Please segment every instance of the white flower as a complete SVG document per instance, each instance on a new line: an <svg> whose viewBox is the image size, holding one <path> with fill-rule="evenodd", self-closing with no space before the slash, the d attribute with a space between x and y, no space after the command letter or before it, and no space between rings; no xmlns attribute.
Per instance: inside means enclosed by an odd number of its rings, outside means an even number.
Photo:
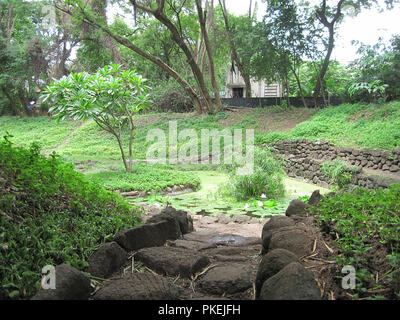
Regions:
<svg viewBox="0 0 400 320"><path fill-rule="evenodd" d="M261 207L263 206L263 202L259 201L258 202L258 206Z"/></svg>
<svg viewBox="0 0 400 320"><path fill-rule="evenodd" d="M262 194L261 197L262 199L266 199L267 198L265 194Z"/></svg>
<svg viewBox="0 0 400 320"><path fill-rule="evenodd" d="M249 207L250 209L250 205L248 204L246 204L244 208L246 211Z"/></svg>

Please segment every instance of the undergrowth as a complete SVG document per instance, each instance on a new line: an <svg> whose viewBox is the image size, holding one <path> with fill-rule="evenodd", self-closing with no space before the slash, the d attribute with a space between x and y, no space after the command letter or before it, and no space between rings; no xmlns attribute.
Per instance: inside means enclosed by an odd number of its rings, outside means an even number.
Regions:
<svg viewBox="0 0 400 320"><path fill-rule="evenodd" d="M40 154L40 148L34 142L29 148L15 147L10 141L10 137L6 136L4 141L0 142L0 275L1 282L0 298L8 299L27 298L33 295L39 287L42 268L47 265L55 265L67 263L85 272L88 265L87 259L100 244L108 240L119 230L137 225L140 220L138 208L132 207L121 197L103 188L98 184L90 181L82 174L74 171L73 165L62 161L54 153L48 158Z"/></svg>
<svg viewBox="0 0 400 320"><path fill-rule="evenodd" d="M322 199L317 207L313 207L311 212L316 217L323 232L331 236L340 250L337 260L338 264L338 278L344 276L339 272L344 265L352 265L356 270L356 289L348 291L356 299L400 299L400 244L399 240L400 228L400 184L390 186L388 189L369 190L359 189L349 193L343 193L327 196Z"/></svg>

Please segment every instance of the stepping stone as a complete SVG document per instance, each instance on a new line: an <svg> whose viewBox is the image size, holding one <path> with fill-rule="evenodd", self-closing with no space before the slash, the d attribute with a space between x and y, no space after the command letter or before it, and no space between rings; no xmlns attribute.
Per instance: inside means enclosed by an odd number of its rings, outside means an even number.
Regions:
<svg viewBox="0 0 400 320"><path fill-rule="evenodd" d="M169 241L167 242L168 246L182 248L190 250L199 251L214 248L216 248L216 244L204 243L196 241L185 240L181 240L180 239L173 241Z"/></svg>
<svg viewBox="0 0 400 320"><path fill-rule="evenodd" d="M321 292L311 272L303 267L299 262L292 262L276 274L265 281L261 289L260 296L260 300L321 300Z"/></svg>
<svg viewBox="0 0 400 320"><path fill-rule="evenodd" d="M256 290L255 295L256 300L259 296L260 291L263 284L266 280L273 276L277 273L287 265L293 262L298 262L299 260L297 256L293 253L287 250L283 249L275 249L264 256L258 268L258 271L256 276L255 287Z"/></svg>
<svg viewBox="0 0 400 320"><path fill-rule="evenodd" d="M32 297L31 300L87 300L89 297L92 290L91 285L90 278L83 273L69 265L65 264L62 264L55 267L55 289L40 289L35 296Z"/></svg>
<svg viewBox="0 0 400 320"><path fill-rule="evenodd" d="M174 300L179 299L180 289L167 279L147 272L139 273L129 274L122 279L114 280L108 285L97 291L93 298L96 300Z"/></svg>
<svg viewBox="0 0 400 320"><path fill-rule="evenodd" d="M115 242L111 242L103 245L99 247L89 259L89 266L88 270L91 275L102 278L106 278L116 271L126 262L127 256L126 251Z"/></svg>
<svg viewBox="0 0 400 320"><path fill-rule="evenodd" d="M252 283L250 277L250 272L243 265L235 264L228 265L222 265L209 269L205 274L201 276L197 283L197 287L203 292L208 294L212 294L221 295L225 293L228 294L232 294L236 293L243 292L252 287Z"/></svg>
<svg viewBox="0 0 400 320"><path fill-rule="evenodd" d="M185 278L189 278L196 273L204 269L210 262L209 258L194 251L195 252L181 248L171 247L154 247L150 248L145 248L138 251L135 256L136 259L142 262L151 269L161 274L173 276L180 276Z"/></svg>
<svg viewBox="0 0 400 320"><path fill-rule="evenodd" d="M308 235L305 229L296 226L294 227L284 227L277 230L273 231L269 245L268 250L269 251L280 248L290 251L299 257L307 255L311 253L313 241Z"/></svg>

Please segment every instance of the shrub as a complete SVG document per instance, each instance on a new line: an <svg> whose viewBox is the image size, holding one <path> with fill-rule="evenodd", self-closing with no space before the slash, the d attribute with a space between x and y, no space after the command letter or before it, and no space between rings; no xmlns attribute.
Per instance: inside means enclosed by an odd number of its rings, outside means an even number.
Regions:
<svg viewBox="0 0 400 320"><path fill-rule="evenodd" d="M265 144L269 144L275 142L276 142L290 138L288 137L290 136L286 133L282 132L270 132L272 133L264 134L260 134L255 136L255 144L258 145Z"/></svg>
<svg viewBox="0 0 400 320"><path fill-rule="evenodd" d="M153 89L150 95L152 102L152 110L160 112L180 112L184 113L193 111L194 109L191 98L189 97L184 89L180 87L178 87L173 83L169 82L154 88Z"/></svg>
<svg viewBox="0 0 400 320"><path fill-rule="evenodd" d="M42 268L46 265L55 265L66 262L85 272L88 265L87 261L92 252L102 243L106 241L121 229L131 227L139 223L138 210L131 206L121 197L86 179L84 175L73 170L73 165L62 161L53 153L48 159L40 154L40 148L34 143L29 148L13 147L7 135L5 140L0 143L0 275L1 282L0 298L26 298L32 296L38 287Z"/></svg>
<svg viewBox="0 0 400 320"><path fill-rule="evenodd" d="M342 193L323 197L317 208L312 206L311 211L322 230L336 240L336 245L340 251L337 257L339 278L345 276L340 273L341 267L348 265L355 266L357 273L356 289L350 293L356 298L374 298L377 292L382 292L387 299L400 299L400 293L400 249L399 239L400 225L400 184L390 186L388 189L367 190L360 188L350 193ZM376 279L377 272L379 272L379 283Z"/></svg>
<svg viewBox="0 0 400 320"><path fill-rule="evenodd" d="M226 195L232 195L239 201L246 200L263 195L269 199L275 199L283 196L285 191L283 181L284 172L281 161L277 158L267 149L256 148L254 158L254 173L247 175L236 175L236 170L239 166L238 164L234 164L230 169L231 178L229 183L221 188L222 192Z"/></svg>
<svg viewBox="0 0 400 320"><path fill-rule="evenodd" d="M348 166L346 162L340 159L336 159L332 161L327 161L322 164L322 172L327 175L330 179L332 184L336 186L340 190L347 189L350 185L352 181L353 176L355 173L355 168Z"/></svg>

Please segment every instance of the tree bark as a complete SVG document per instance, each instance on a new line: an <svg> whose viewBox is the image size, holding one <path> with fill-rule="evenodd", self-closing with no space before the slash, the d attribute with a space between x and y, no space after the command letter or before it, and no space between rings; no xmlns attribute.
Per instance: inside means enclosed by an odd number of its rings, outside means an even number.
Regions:
<svg viewBox="0 0 400 320"><path fill-rule="evenodd" d="M158 5L157 9L153 9L145 6L133 0L129 0L134 6L143 11L152 15L164 25L166 26L171 33L173 39L181 49L185 55L204 99L207 112L213 112L214 110L212 100L205 83L203 75L191 51L184 41L184 39L177 28L173 23L164 13L164 0L157 1Z"/></svg>
<svg viewBox="0 0 400 320"><path fill-rule="evenodd" d="M208 33L206 29L206 22L203 10L201 6L201 0L196 0L196 4L201 28L201 31L203 35L204 42L208 57L209 62L210 76L212 84L214 91L215 99L217 108L220 109L222 108L222 104L219 93L218 85L216 81L215 74L214 60L213 55L208 36ZM210 5L213 6L213 4Z"/></svg>
<svg viewBox="0 0 400 320"><path fill-rule="evenodd" d="M293 74L294 75L299 89L299 93L304 107L307 108L308 106L305 100L304 93L303 95L303 90L301 84L300 78L295 69L291 65L291 70Z"/></svg>
<svg viewBox="0 0 400 320"><path fill-rule="evenodd" d="M342 15L341 10L344 0L339 0L336 7L336 12L334 16L331 21L328 21L326 14L326 0L322 0L322 8L317 12L317 16L320 22L328 29L329 33L328 50L324 59L322 66L318 75L316 84L314 90L313 98L314 102L314 106L317 107L318 103L318 99L322 86L322 82L326 73L328 69L331 56L333 51L334 45L334 28L336 23Z"/></svg>

